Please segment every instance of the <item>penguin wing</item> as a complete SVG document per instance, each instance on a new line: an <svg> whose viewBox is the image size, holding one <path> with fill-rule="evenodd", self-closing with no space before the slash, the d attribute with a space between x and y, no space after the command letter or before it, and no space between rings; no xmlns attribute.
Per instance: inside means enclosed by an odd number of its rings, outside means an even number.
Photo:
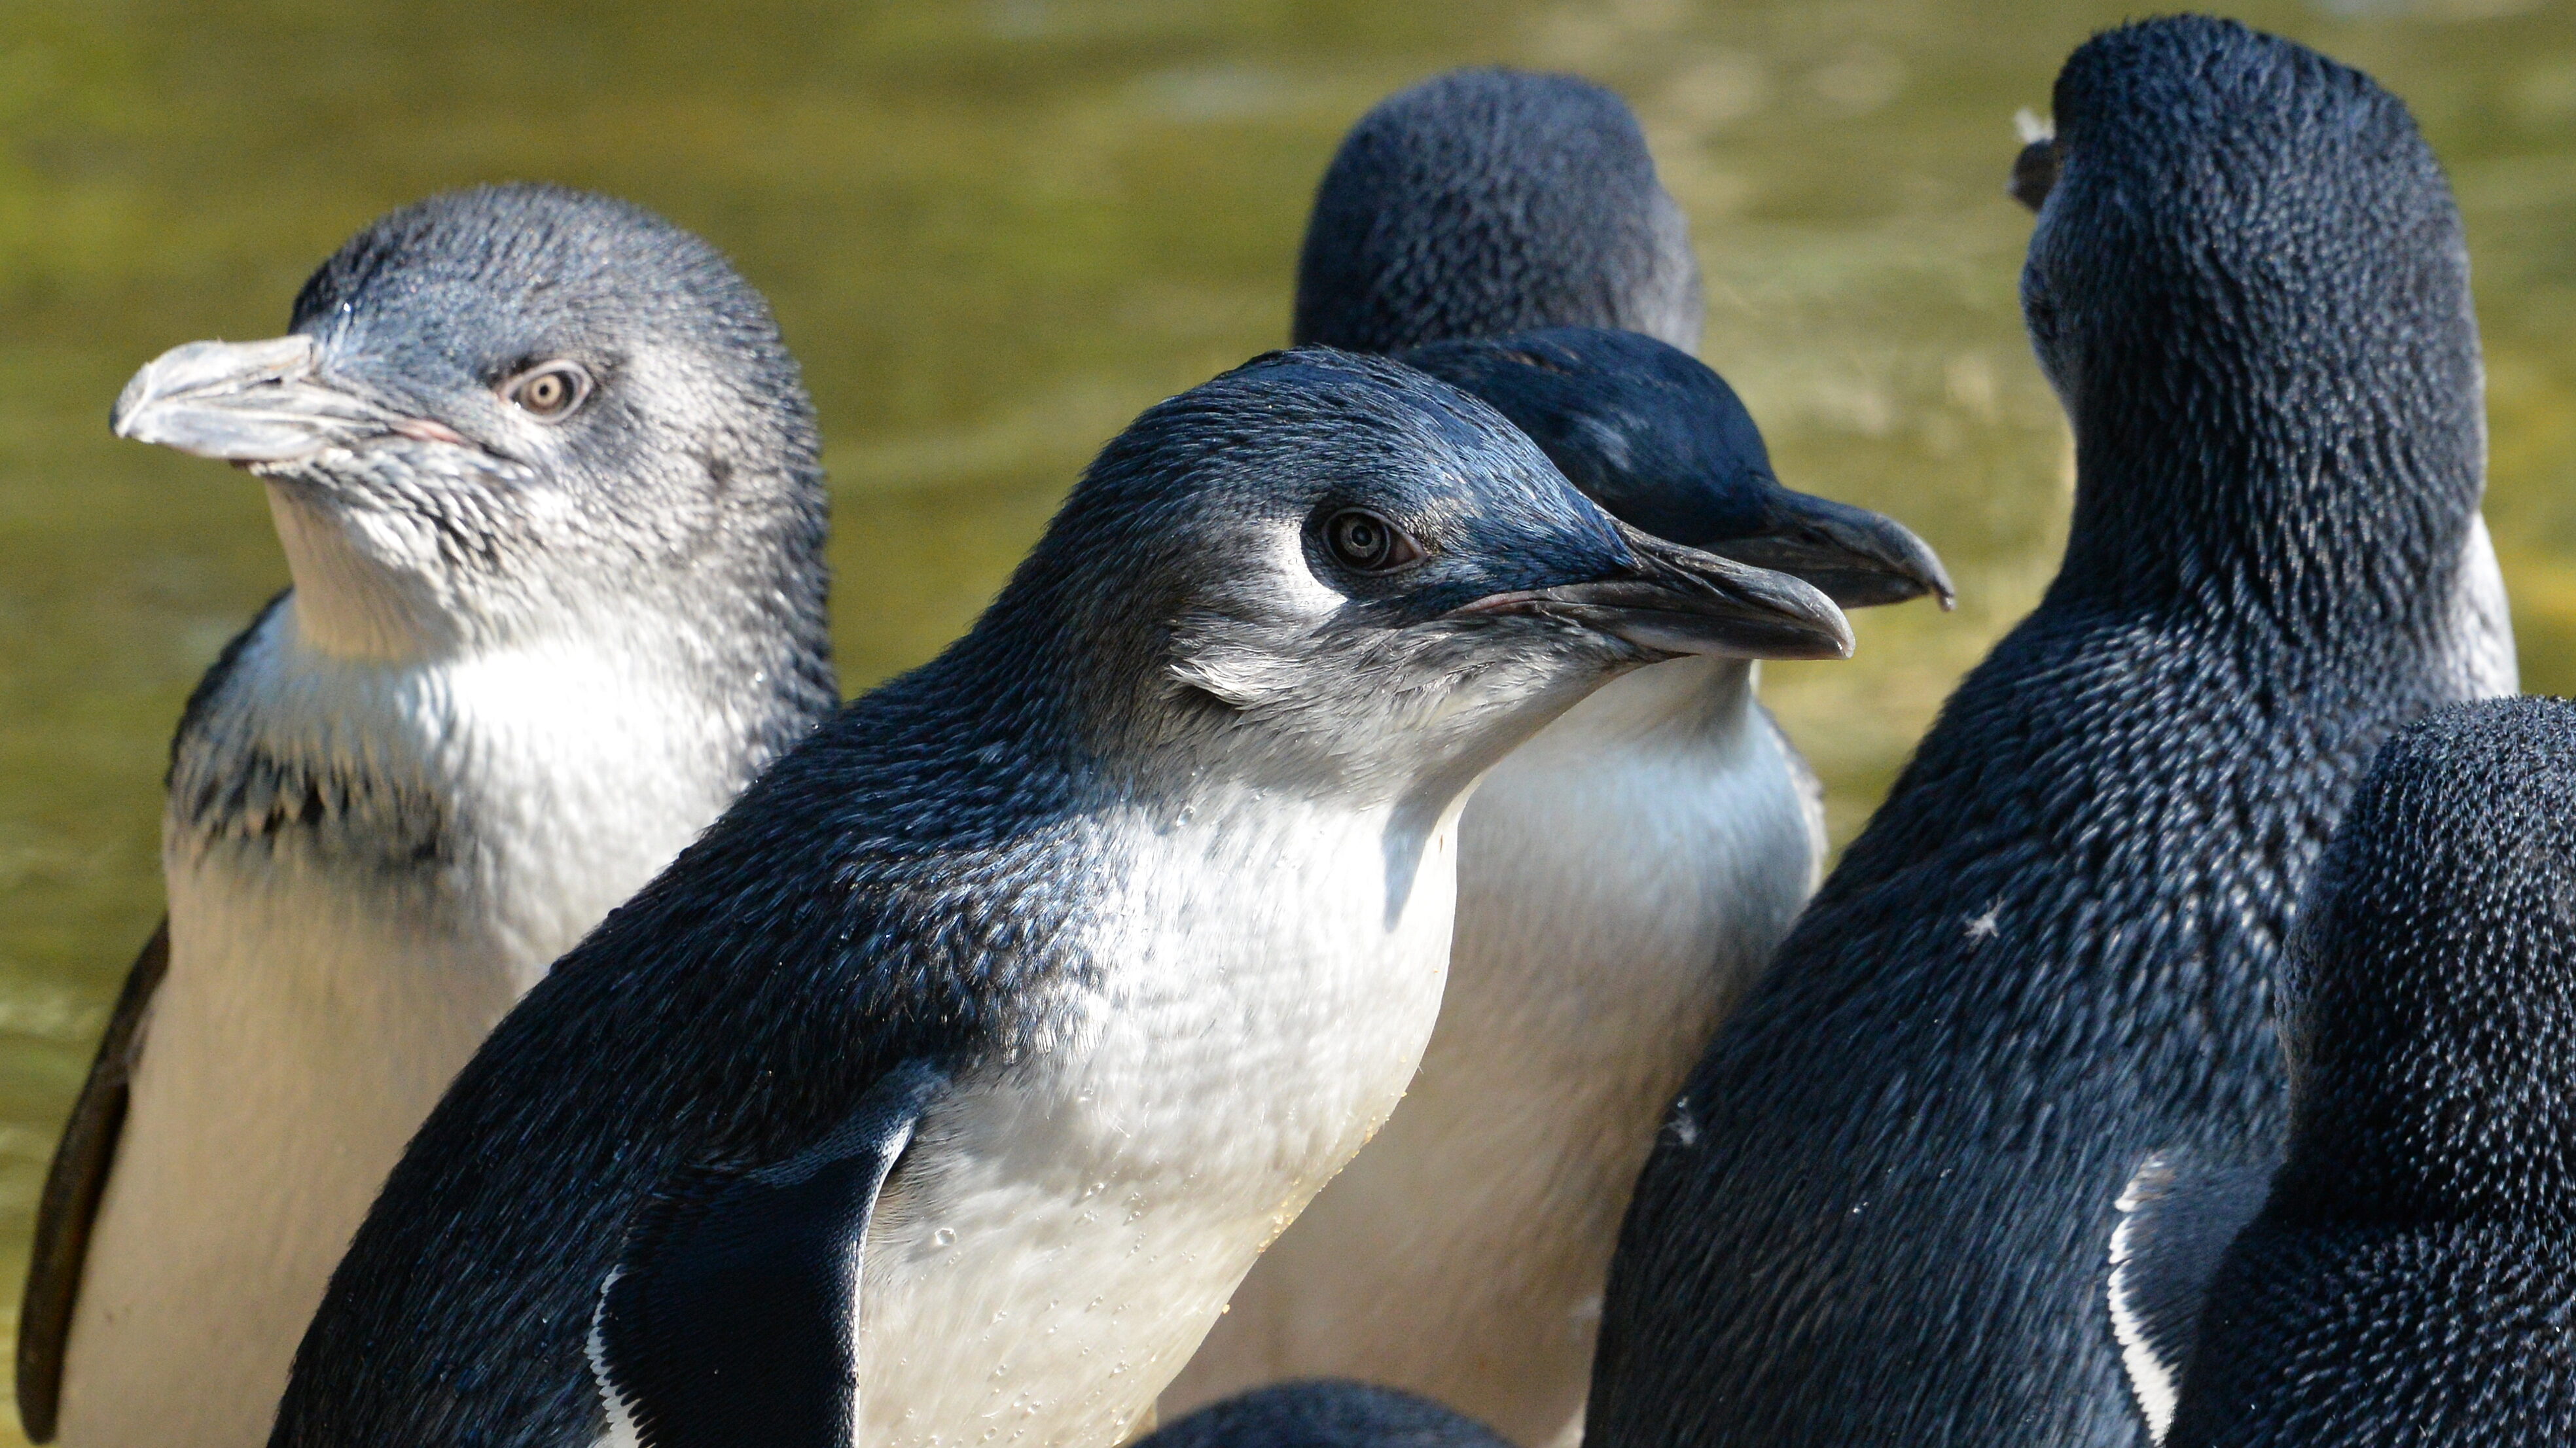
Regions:
<svg viewBox="0 0 2576 1448"><path fill-rule="evenodd" d="M659 1448L849 1448L855 1427L857 1299L864 1238L881 1188L945 1077L927 1062L909 1060L880 1079L822 1142L783 1162L755 1169L693 1168L669 1182L632 1231L619 1266L603 1284L591 1334L590 1362L612 1416L612 1442Z"/></svg>
<svg viewBox="0 0 2576 1448"><path fill-rule="evenodd" d="M141 1057L146 1020L168 965L169 929L166 915L131 967L92 1065L57 1146L41 1197L19 1320L16 1354L16 1392L23 1426L31 1442L48 1443L55 1434L65 1353L89 1243L125 1122L133 1073Z"/></svg>
<svg viewBox="0 0 2576 1448"><path fill-rule="evenodd" d="M2117 1203L2120 1219L2111 1239L2108 1298L2113 1326L2132 1391L2155 1441L2161 1443L2169 1428L2198 1332L2202 1305L2228 1246L2265 1205L2278 1162L2210 1162L2180 1151L2150 1154L2133 1174Z"/></svg>

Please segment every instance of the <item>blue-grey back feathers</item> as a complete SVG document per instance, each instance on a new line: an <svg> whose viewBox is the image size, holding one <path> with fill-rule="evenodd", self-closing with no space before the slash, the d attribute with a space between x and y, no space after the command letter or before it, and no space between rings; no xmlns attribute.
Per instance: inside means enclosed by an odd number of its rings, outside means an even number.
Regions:
<svg viewBox="0 0 2576 1448"><path fill-rule="evenodd" d="M2576 1438L2576 1076L2576 705L2552 699L2510 699L2453 707L2392 739L2378 757L2322 864L2295 954L2291 1131L2287 1159L2261 1212L2231 1246L2210 1288L2169 1444L2201 1448L2369 1441L2463 1448L2535 1448Z"/></svg>
<svg viewBox="0 0 2576 1448"><path fill-rule="evenodd" d="M1612 1274L1586 1436L1597 1445L2133 1444L2140 1429L2103 1303L2104 1254L2124 1184L2150 1151L2260 1156L2285 1125L2285 1078L2270 1020L2271 986L2299 892L2372 749L2447 697L2441 635L2480 481L2476 347L2450 197L2401 104L2354 71L2229 22L2183 17L2107 31L2069 60L2056 91L2064 170L2043 209L2023 284L2031 335L2076 427L2079 484L2067 556L2043 603L1959 686L1895 787L1687 1085L1686 1131L1666 1131L1643 1175Z"/></svg>

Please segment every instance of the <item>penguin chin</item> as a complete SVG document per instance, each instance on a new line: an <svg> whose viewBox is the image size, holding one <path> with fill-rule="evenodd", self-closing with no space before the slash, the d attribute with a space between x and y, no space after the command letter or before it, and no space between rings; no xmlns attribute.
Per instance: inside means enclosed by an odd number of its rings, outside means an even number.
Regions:
<svg viewBox="0 0 2576 1448"><path fill-rule="evenodd" d="M1297 634L1289 647L1255 621L1203 613L1176 622L1166 676L1182 696L1203 700L1234 725L1270 731L1285 755L1312 756L1315 767L1329 773L1445 774L1463 766L1480 769L1575 703L1606 679L1664 656L1615 637L1551 622L1514 619L1465 628L1439 625ZM1319 663L1318 646L1339 657Z"/></svg>
<svg viewBox="0 0 2576 1448"><path fill-rule="evenodd" d="M294 587L299 627L308 641L337 656L400 662L560 635L618 636L627 622L652 611L660 596L650 575L612 557L591 568L573 561L601 555L601 546L557 488L534 486L534 472L457 446L417 443L320 454L296 463L257 466Z"/></svg>

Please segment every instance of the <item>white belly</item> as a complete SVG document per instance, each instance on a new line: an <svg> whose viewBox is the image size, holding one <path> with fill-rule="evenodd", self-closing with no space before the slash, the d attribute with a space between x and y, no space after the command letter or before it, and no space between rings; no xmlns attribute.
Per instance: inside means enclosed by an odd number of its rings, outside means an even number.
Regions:
<svg viewBox="0 0 2576 1448"><path fill-rule="evenodd" d="M1528 1446L1548 1443L1580 1419L1604 1278L1628 1195L1665 1110L1717 1024L1768 957L1812 886L1818 852L1783 743L1752 703L1751 681L1717 662L1662 664L1606 688L1511 756L1482 783L1464 818L1457 940L1446 1002L1417 1080L1383 1132L1263 1257L1164 1404L1167 1417L1263 1382L1314 1376L1354 1377L1429 1394Z"/></svg>
<svg viewBox="0 0 2576 1448"><path fill-rule="evenodd" d="M493 958L488 941L468 941L358 908L347 895L292 884L248 901L206 889L201 877L173 879L171 968L153 1006L130 1109L84 1271L67 1361L60 1440L71 1448L187 1443L192 1448L245 1448L264 1443L295 1348L340 1255L401 1149L448 1081L543 963Z"/></svg>
<svg viewBox="0 0 2576 1448"><path fill-rule="evenodd" d="M263 626L204 732L214 750L252 738L278 754L367 760L372 771L445 808L460 840L452 858L405 867L374 857L319 858L286 830L276 843L200 838L175 818L165 856L171 935L170 969L150 1008L126 1121L88 1252L67 1349L59 1437L65 1448L261 1448L296 1349L341 1254L409 1138L492 1026L562 951L669 860L732 796L747 753L697 727L709 711L641 688L614 657L573 649L406 668L320 659L298 644L291 603ZM358 813L340 838L362 842L392 835Z"/></svg>
<svg viewBox="0 0 2576 1448"><path fill-rule="evenodd" d="M1099 993L1068 1003L1066 1028L1011 1070L943 1102L925 1122L868 1231L861 1297L861 1442L872 1448L956 1448L976 1444L1109 1448L1125 1438L1198 1343L1258 1253L1386 1118L1412 1075L1438 1013L1454 906L1455 811L1392 851L1387 830L1319 819L1272 829L1211 856L1202 831L1185 827L1145 845L1172 863L1139 867L1136 896L1107 908L1096 956L1118 967Z"/></svg>

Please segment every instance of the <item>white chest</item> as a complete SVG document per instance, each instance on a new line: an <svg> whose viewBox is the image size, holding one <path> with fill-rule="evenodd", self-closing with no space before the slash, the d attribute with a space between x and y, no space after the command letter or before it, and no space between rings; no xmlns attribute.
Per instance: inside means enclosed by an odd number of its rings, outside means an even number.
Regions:
<svg viewBox="0 0 2576 1448"><path fill-rule="evenodd" d="M876 1448L947 1448L982 1442L1098 1448L1119 1442L1189 1355L1255 1257L1388 1116L1413 1072L1438 1012L1454 908L1455 810L1409 827L1373 817L1240 800L1164 831L1132 830L1123 886L1097 918L1090 950L1107 967L1097 987L1066 1003L1064 1029L1008 1070L964 1088L927 1119L870 1230L861 1300L861 1440Z"/></svg>
<svg viewBox="0 0 2576 1448"><path fill-rule="evenodd" d="M1164 1405L1173 1414L1263 1382L1311 1376L1359 1377L1438 1397L1525 1445L1550 1442L1579 1410L1587 1387L1598 1298L1630 1188L1673 1094L1732 1001L1766 961L1812 885L1818 852L1785 744L1755 707L1745 666L1699 659L1658 665L1610 685L1544 730L1489 773L1464 815L1454 960L1437 1030L1412 1089L1383 1132L1261 1260Z"/></svg>
<svg viewBox="0 0 2576 1448"><path fill-rule="evenodd" d="M171 937L170 970L152 1005L126 1123L89 1254L67 1359L62 1437L69 1448L160 1441L242 1448L262 1444L295 1347L341 1252L406 1141L493 1024L564 949L657 870L728 802L748 765L742 745L710 737L704 710L596 653L506 655L411 667L330 660L299 645L290 603L260 628L178 763L165 846Z"/></svg>

